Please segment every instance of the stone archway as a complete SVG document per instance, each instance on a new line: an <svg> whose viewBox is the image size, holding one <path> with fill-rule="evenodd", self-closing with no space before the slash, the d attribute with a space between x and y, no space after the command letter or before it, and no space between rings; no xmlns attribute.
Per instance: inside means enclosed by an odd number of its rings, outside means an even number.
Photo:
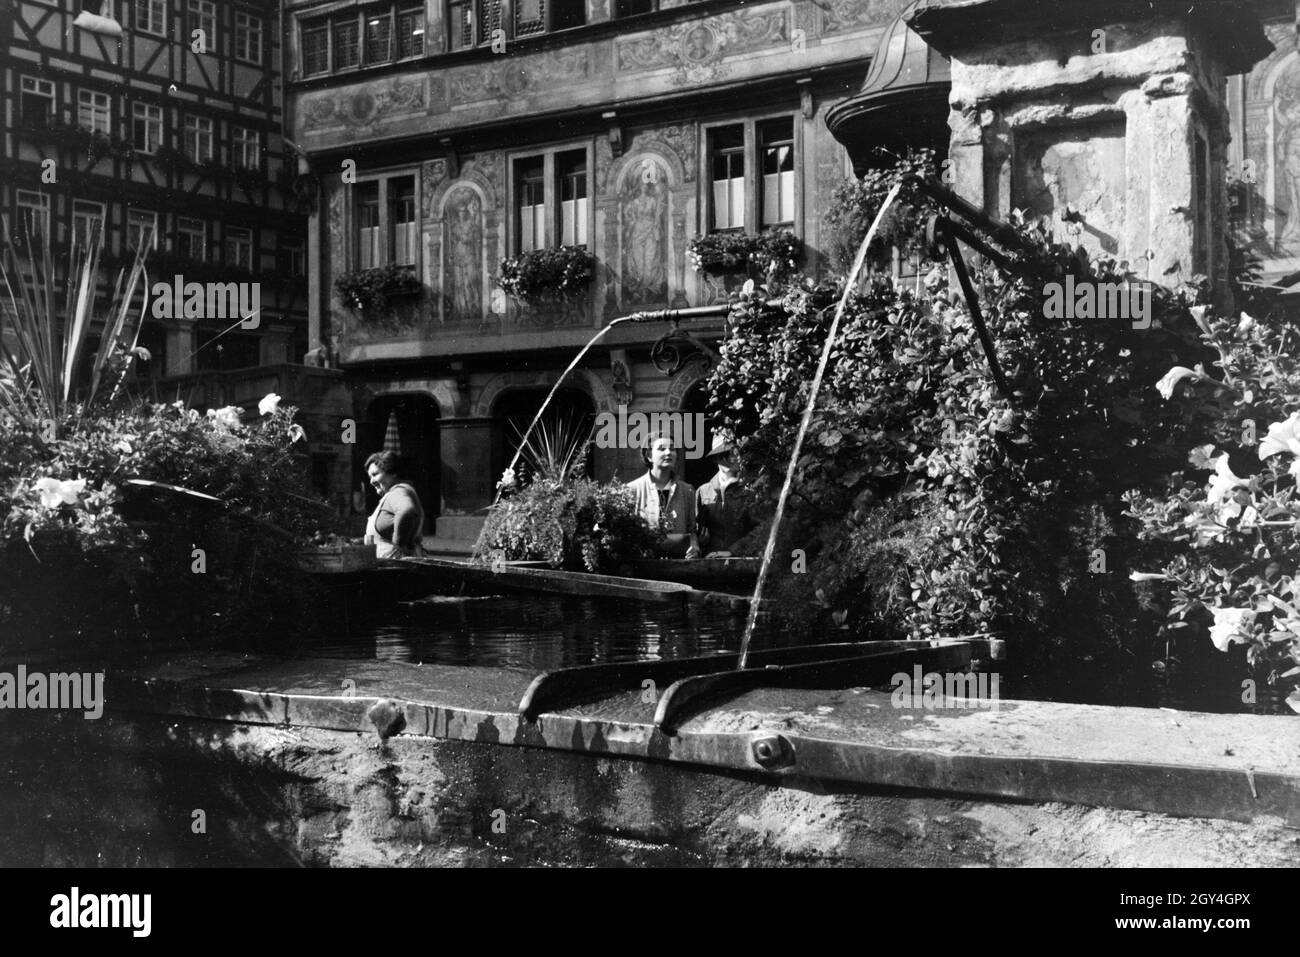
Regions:
<svg viewBox="0 0 1300 957"><path fill-rule="evenodd" d="M541 387L552 388L559 379L560 371L521 372L523 371L499 373L491 378L482 388L473 405L471 415L476 418L488 418L498 398L504 391L511 389ZM617 412L617 400L611 388L597 372L587 369L577 369L566 379L566 386L575 387L587 393L592 401L596 412Z"/></svg>

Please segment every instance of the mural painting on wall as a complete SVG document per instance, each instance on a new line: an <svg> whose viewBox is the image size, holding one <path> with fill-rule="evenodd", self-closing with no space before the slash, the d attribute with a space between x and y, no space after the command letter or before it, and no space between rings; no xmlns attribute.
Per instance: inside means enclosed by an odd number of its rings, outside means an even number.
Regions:
<svg viewBox="0 0 1300 957"><path fill-rule="evenodd" d="M427 104L427 92L424 79L409 79L395 78L384 82L367 84L343 94L331 93L304 100L302 107L302 127L305 132L324 132L330 129L344 129L365 135L373 132L377 124L415 113L423 113ZM440 94L442 79L435 76L429 79Z"/></svg>
<svg viewBox="0 0 1300 957"><path fill-rule="evenodd" d="M1276 239L1277 252L1280 256L1293 257L1300 255L1300 59L1292 59L1289 66L1279 78L1274 89L1274 169L1275 173Z"/></svg>
<svg viewBox="0 0 1300 957"><path fill-rule="evenodd" d="M635 36L616 44L616 68L621 71L672 68L670 83L678 86L715 81L730 74L730 66L724 62L726 56L788 43L787 13L784 8L763 12L719 14L706 23L685 22L654 33Z"/></svg>
<svg viewBox="0 0 1300 957"><path fill-rule="evenodd" d="M822 10L822 33L829 34L836 33L858 27L883 23L901 13L911 0L829 0L829 2L817 4Z"/></svg>
<svg viewBox="0 0 1300 957"><path fill-rule="evenodd" d="M622 300L625 305L655 304L666 301L668 281L667 230L668 195L666 170L654 160L646 159L638 163L635 174L628 177L621 198L622 242Z"/></svg>
<svg viewBox="0 0 1300 957"><path fill-rule="evenodd" d="M448 321L478 321L483 315L483 208L477 193L468 187L457 187L450 192L445 205L446 241L446 260L444 266L444 313Z"/></svg>

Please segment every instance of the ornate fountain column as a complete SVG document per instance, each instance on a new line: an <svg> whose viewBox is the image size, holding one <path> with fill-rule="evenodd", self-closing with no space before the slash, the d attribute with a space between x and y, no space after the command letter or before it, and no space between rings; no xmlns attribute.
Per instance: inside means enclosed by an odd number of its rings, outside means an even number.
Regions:
<svg viewBox="0 0 1300 957"><path fill-rule="evenodd" d="M1224 164L1229 134L1225 78L1246 70L1273 50L1248 4L1209 0L1190 5L1182 0L922 0L910 14L909 26L951 60L950 155L954 188L964 197L1004 220L1014 208L1048 218L1060 239L1128 262L1136 275L1173 286L1199 273L1212 277L1222 292L1227 269L1227 217Z"/></svg>

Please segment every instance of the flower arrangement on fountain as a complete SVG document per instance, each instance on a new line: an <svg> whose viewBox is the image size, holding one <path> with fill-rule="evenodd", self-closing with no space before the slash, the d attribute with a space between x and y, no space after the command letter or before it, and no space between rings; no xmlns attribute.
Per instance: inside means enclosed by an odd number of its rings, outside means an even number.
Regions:
<svg viewBox="0 0 1300 957"><path fill-rule="evenodd" d="M394 299L418 295L422 287L412 268L401 264L391 264L346 272L335 279L335 287L344 303L365 316L380 316L387 313Z"/></svg>
<svg viewBox="0 0 1300 957"><path fill-rule="evenodd" d="M688 244L687 257L694 271L712 275L735 275L754 271L762 275L774 272L778 278L785 278L796 270L803 257L803 245L790 229L778 229L756 234L736 231L715 232L697 236Z"/></svg>
<svg viewBox="0 0 1300 957"><path fill-rule="evenodd" d="M1196 621L1209 622L1209 638L1221 653L1244 644L1248 663L1282 694L1290 707L1300 713L1300 488L1300 366L1286 348L1288 327L1241 314L1240 318L1220 317L1204 306L1192 309L1204 343L1219 354L1217 376L1201 365L1173 367L1155 386L1167 402L1178 396L1195 399L1198 412L1209 417L1213 443L1192 448L1188 460L1192 470L1206 477L1183 481L1163 496L1128 495L1129 512L1142 523L1142 538L1172 544L1177 554L1158 571L1134 572L1133 580L1163 582L1174 598L1168 613L1171 628L1186 628Z"/></svg>
<svg viewBox="0 0 1300 957"><path fill-rule="evenodd" d="M501 289L517 300L527 303L569 298L580 295L587 289L594 275L595 258L585 247L572 245L555 248L535 249L501 261L497 281Z"/></svg>
<svg viewBox="0 0 1300 957"><path fill-rule="evenodd" d="M520 468L507 468L498 484L503 496L487 517L476 560L486 562L542 560L557 568L595 572L613 572L630 559L651 557L663 539L642 520L631 492L619 483L601 483L586 477L587 459L591 445L589 425L580 417L561 418L553 416L541 419L523 441ZM515 425L516 432L522 436L524 430Z"/></svg>

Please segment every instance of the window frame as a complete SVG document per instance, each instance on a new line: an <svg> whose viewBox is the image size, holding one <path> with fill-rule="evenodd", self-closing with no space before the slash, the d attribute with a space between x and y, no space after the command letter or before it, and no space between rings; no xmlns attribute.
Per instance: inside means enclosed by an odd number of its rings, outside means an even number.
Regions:
<svg viewBox="0 0 1300 957"><path fill-rule="evenodd" d="M206 261L209 250L209 232L207 222L201 219L189 217L177 216L175 228L174 251L177 256L200 262ZM199 249L196 256L192 247L188 250L182 252L181 241L182 234L192 239L197 236Z"/></svg>
<svg viewBox="0 0 1300 957"><path fill-rule="evenodd" d="M194 29L204 29L206 33L206 51L214 54L218 52L218 9L216 3L211 0L187 0L185 10L187 20L188 36L192 37ZM210 24L210 30L203 24L206 19ZM206 6L211 11L206 13L202 9Z"/></svg>
<svg viewBox="0 0 1300 957"><path fill-rule="evenodd" d="M39 214L41 222L36 236L42 236L54 240L50 235L51 223L51 201L50 194L40 191L17 189L15 193L15 207L20 222L26 222L25 212L30 211L35 211ZM23 232L15 238L18 242L25 243L27 238L28 230L25 226ZM35 196L35 203L31 200Z"/></svg>
<svg viewBox="0 0 1300 957"><path fill-rule="evenodd" d="M507 210L508 255L517 257L524 252L522 241L522 216L520 200L521 177L519 172L521 163L541 158L543 162L544 242L540 248L552 249L559 248L563 237L561 197L562 193L558 159L564 154L581 152L585 155L586 175L586 194L585 230L587 241L583 246L591 252L595 228L595 207L592 172L595 160L594 140L570 141L539 148L507 152L507 194L510 198Z"/></svg>
<svg viewBox="0 0 1300 957"><path fill-rule="evenodd" d="M782 117L757 121L755 125L755 138L756 184L758 192L756 199L756 230L794 228L796 214L796 199L799 192L799 181L796 148L795 117L789 118L791 128L789 139L766 140L763 134L763 128L788 118ZM790 218L770 223L765 223L765 209L767 197L766 174L764 167L769 143L778 148L788 144L790 149L791 201ZM780 193L779 177L785 174L778 168L778 197ZM782 204L778 198L778 207Z"/></svg>
<svg viewBox="0 0 1300 957"><path fill-rule="evenodd" d="M803 196L805 181L801 159L804 154L804 122L801 110L793 106L787 109L741 118L731 118L701 122L699 132L704 148L699 151L699 163L697 168L698 194L698 231L702 234L732 231L741 231L757 234L773 229L790 229L796 237L803 237L805 214ZM745 209L743 226L716 230L712 224L714 220L712 166L713 154L711 135L717 129L744 125L745 159ZM793 144L793 221L769 225L762 224L762 144L759 128L772 120L792 120Z"/></svg>
<svg viewBox="0 0 1300 957"><path fill-rule="evenodd" d="M415 226L414 263L399 264L412 271L418 277L423 275L423 244L420 240L424 226L422 178L418 167L398 166L358 173L355 183L349 185L345 207L347 219L347 241L345 245L348 268L353 270L395 264L393 245L394 230L392 219L393 203L389 187L390 181L409 177L413 180ZM368 186L378 183L377 194L378 213L376 225L378 245L374 263L369 267L361 267L361 241L358 211L359 207L357 187Z"/></svg>
<svg viewBox="0 0 1300 957"><path fill-rule="evenodd" d="M54 82L40 77L21 75L19 87L18 106L19 117L24 123L29 121L26 115L26 98L29 96L46 100L47 108L43 124L48 125L57 118L58 114L56 89ZM29 83L35 89L27 89ZM42 87L47 88L48 92L42 91Z"/></svg>
<svg viewBox="0 0 1300 957"><path fill-rule="evenodd" d="M165 128L164 111L161 106L136 100L132 102L131 127L131 142L135 151L147 155L153 155L165 142ZM137 137L137 129L136 124L142 122L146 125L145 147L140 146ZM153 128L155 112L157 133L156 142L152 149L146 148L149 141L148 130Z"/></svg>
<svg viewBox="0 0 1300 957"><path fill-rule="evenodd" d="M146 223L152 226L153 241L151 247L151 251L158 251L160 236L160 231L158 227L159 215L157 211L128 206L125 213L122 241L125 252L132 252L134 248L130 241L130 236L133 217L138 216L147 217Z"/></svg>
<svg viewBox="0 0 1300 957"><path fill-rule="evenodd" d="M649 5L649 9L636 12L619 15L617 11L620 0L613 0L610 7L610 20L624 20L657 12L660 8L659 0L648 0ZM635 2L635 0L628 0L628 2Z"/></svg>
<svg viewBox="0 0 1300 957"><path fill-rule="evenodd" d="M158 37L167 37L167 5L165 0L135 0L133 7L133 25L135 32ZM147 19L142 22L141 15L142 8L148 11ZM154 22L155 14L159 21L155 26Z"/></svg>
<svg viewBox="0 0 1300 957"><path fill-rule="evenodd" d="M329 75L422 58L428 49L428 18L424 6L407 0L386 0L380 2L298 19L297 73L304 78ZM420 50L404 56L400 55L399 29L403 16L416 15L422 18ZM336 56L338 43L338 26L341 22L354 26L357 32L356 62L341 67ZM307 33L321 30L325 31L325 68L311 72L307 71L306 40ZM370 47L370 22L377 17L385 19L388 24L387 56L372 58Z"/></svg>
<svg viewBox="0 0 1300 957"><path fill-rule="evenodd" d="M88 88L83 87L77 89L77 119L78 125L95 133L101 133L106 136L112 136L113 120L112 112L113 104L113 98L111 94L104 93ZM103 102L102 107L103 129L99 128L97 124L101 107L95 103L90 106L92 113L90 125L83 123L83 111L87 108L83 100L88 97L94 99L102 98Z"/></svg>
<svg viewBox="0 0 1300 957"><path fill-rule="evenodd" d="M708 233L743 231L752 220L750 209L753 199L754 146L751 137L751 128L743 120L711 125L704 132L707 206L705 210ZM739 214L739 223L734 222L735 215L728 217L728 226L718 226L715 192L714 163L720 155L731 157L739 156L741 164L740 180L742 193ZM718 151L714 144L714 137L723 130L730 131L740 130L740 147L726 147ZM728 183L737 177L728 177Z"/></svg>
<svg viewBox="0 0 1300 957"><path fill-rule="evenodd" d="M94 207L99 211L92 219L98 219L100 225L98 245L103 247L105 240L107 222L106 217L107 213L106 204L100 201L80 199L74 197L71 202L70 221L70 239L74 238L78 230L78 222L84 212L84 207Z"/></svg>
<svg viewBox="0 0 1300 957"><path fill-rule="evenodd" d="M522 40L555 33L588 25L586 4L574 3L575 9L581 10L581 21L558 27L556 20L556 0L538 0L543 7L541 30L519 33L521 0L442 0L443 20L442 52L454 52L460 50L492 45L492 16L484 11L485 4L496 3L497 29L503 30L506 41ZM457 30L464 30L463 14L459 24L453 14L468 8L471 42L458 45L452 42L453 23ZM574 2L574 0L560 0L560 2Z"/></svg>
<svg viewBox="0 0 1300 957"><path fill-rule="evenodd" d="M216 136L216 125L212 118L186 112L182 121L182 151L194 164L200 164L218 159L215 140ZM200 156L199 146L200 140L204 133L200 123L206 123L207 156ZM191 133L194 133L194 152L190 152L191 140Z"/></svg>
<svg viewBox="0 0 1300 957"><path fill-rule="evenodd" d="M231 135L231 165L240 169L261 171L263 167L262 132L255 128L232 124ZM245 163L250 145L254 159L253 164ZM250 134L251 138L241 137L241 134Z"/></svg>
<svg viewBox="0 0 1300 957"><path fill-rule="evenodd" d="M244 269L251 273L255 271L257 253L255 232L252 228L231 226L227 225L223 229L223 262L227 267ZM246 265L240 262L238 255L231 256L232 243L238 248L242 246L247 248L248 256L248 261Z"/></svg>
<svg viewBox="0 0 1300 957"><path fill-rule="evenodd" d="M237 9L234 18L234 41L233 55L235 59L242 62L260 66L263 62L263 48L264 20L262 16ZM255 36L257 42L252 42Z"/></svg>

